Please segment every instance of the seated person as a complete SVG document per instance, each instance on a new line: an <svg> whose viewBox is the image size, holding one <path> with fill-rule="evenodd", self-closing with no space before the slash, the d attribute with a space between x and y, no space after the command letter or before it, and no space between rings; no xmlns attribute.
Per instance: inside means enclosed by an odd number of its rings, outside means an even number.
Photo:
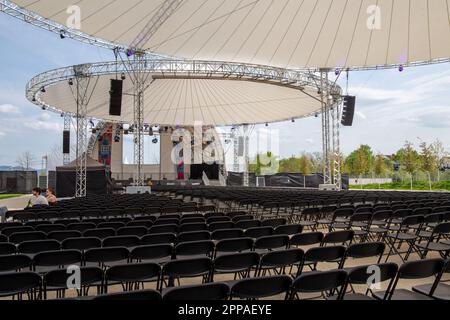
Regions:
<svg viewBox="0 0 450 320"><path fill-rule="evenodd" d="M42 192L40 188L38 187L37 187L33 189L32 192L33 195L28 204L28 206L48 206L49 204L47 199L43 196L42 197Z"/></svg>
<svg viewBox="0 0 450 320"><path fill-rule="evenodd" d="M46 198L50 206L51 205L55 205L57 203L57 199L56 197L54 188L50 187L47 189L47 193Z"/></svg>

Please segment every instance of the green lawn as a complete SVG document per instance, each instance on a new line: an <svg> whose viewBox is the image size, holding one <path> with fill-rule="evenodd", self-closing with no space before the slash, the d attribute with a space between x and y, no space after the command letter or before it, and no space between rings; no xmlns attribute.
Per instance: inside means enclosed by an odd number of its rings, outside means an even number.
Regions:
<svg viewBox="0 0 450 320"><path fill-rule="evenodd" d="M362 186L362 190L371 190L375 189L386 190L411 190L411 186L409 182L399 183L395 183L383 184L380 185L376 184L371 184ZM450 191L450 181L443 181L439 182L432 183L432 191ZM429 182L413 182L413 190L418 191L430 191ZM354 190L360 190L361 186L353 185L349 187Z"/></svg>
<svg viewBox="0 0 450 320"><path fill-rule="evenodd" d="M9 198L14 198L19 197L24 195L20 194L0 194L0 200L11 199Z"/></svg>

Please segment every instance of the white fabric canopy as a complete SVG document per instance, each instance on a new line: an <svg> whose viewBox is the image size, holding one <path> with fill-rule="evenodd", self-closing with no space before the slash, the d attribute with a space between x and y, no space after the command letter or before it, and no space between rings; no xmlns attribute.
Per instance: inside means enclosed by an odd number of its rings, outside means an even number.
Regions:
<svg viewBox="0 0 450 320"><path fill-rule="evenodd" d="M175 12L169 17L149 40L143 43L139 47L155 53L190 59L225 61L270 65L284 68L363 67L394 65L433 61L450 58L450 9L449 0L255 0L184 0ZM65 25L69 16L66 9L73 4L81 7L81 32L115 43L130 45L140 35L162 4L164 0L13 0L16 4L45 18Z"/></svg>
<svg viewBox="0 0 450 320"><path fill-rule="evenodd" d="M272 84L247 80L217 79L161 79L155 79L145 92L144 107L144 122L152 125L185 126L194 126L198 121L207 126L221 126L266 123L281 121L309 116L321 110L318 93L309 87L303 92L296 88L285 87L279 84ZM88 95L92 97L88 105L88 116L94 118L116 122L133 123L133 88L131 80L127 78L124 83L122 110L122 117L109 116L109 100L110 80L115 75L103 75L98 78L94 76L89 85ZM48 106L58 111L76 114L76 103L71 86L64 80L48 86L45 93L38 93L36 103Z"/></svg>

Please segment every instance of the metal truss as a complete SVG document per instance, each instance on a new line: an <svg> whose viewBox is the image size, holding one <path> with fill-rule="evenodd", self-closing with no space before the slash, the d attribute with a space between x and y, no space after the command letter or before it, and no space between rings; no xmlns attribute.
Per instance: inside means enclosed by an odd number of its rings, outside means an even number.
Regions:
<svg viewBox="0 0 450 320"><path fill-rule="evenodd" d="M152 74L153 79L174 78L205 79L220 79L261 82L287 87L301 91L307 95L311 95L306 91L312 91L317 90L317 85L321 80L316 74L294 70L290 70L266 66L249 64L203 61L173 60L135 59L127 60L90 64L90 72L92 76L113 75L120 73L134 74L135 72ZM48 110L61 113L57 106L50 106L40 99L40 93L41 89L62 81L67 81L74 78L73 66L49 71L38 75L31 80L27 85L26 92L28 100L37 105L46 107ZM323 83L333 95L340 95L342 91L338 85L332 82ZM304 116L307 117L315 115L318 111L315 111L310 114ZM319 98L313 97L319 101Z"/></svg>
<svg viewBox="0 0 450 320"><path fill-rule="evenodd" d="M339 99L330 110L331 114L332 122L332 139L333 143L332 148L333 148L332 159L332 166L333 184L335 184L338 190L342 190L341 160L342 161L340 149L340 131L341 109L341 99ZM330 103L333 104L333 100L331 100Z"/></svg>
<svg viewBox="0 0 450 320"><path fill-rule="evenodd" d="M74 82L75 86L74 95L77 104L76 125L77 140L76 141L76 192L75 197L85 197L87 192L87 131L88 127L87 108L90 99L89 92L89 87L91 76L89 73L89 65L80 65L73 68L74 70Z"/></svg>
<svg viewBox="0 0 450 320"><path fill-rule="evenodd" d="M117 50L125 53L127 51L132 48L123 44L114 43L87 34L79 30L72 29L36 14L31 11L24 9L9 1L5 0L0 0L0 11L32 25L59 35L63 34L67 38L73 39L80 42L108 49L113 50ZM450 62L450 58L441 58L428 61L421 61L398 64L366 66L339 67L340 70L359 71L393 69L400 67L414 67L435 64L446 63ZM162 22L165 16L169 15L174 7L176 11L179 0L168 0L161 6L159 15L156 14L152 20L159 18ZM148 56L169 58L169 56L155 53L148 50L144 53ZM321 68L302 68L297 70L304 71L319 72ZM150 29L147 34L152 35L151 28Z"/></svg>
<svg viewBox="0 0 450 320"><path fill-rule="evenodd" d="M92 157L93 155L94 150L100 136L104 135L110 124L106 122L99 122L96 127L96 133L91 135L88 146L87 150L87 154Z"/></svg>
<svg viewBox="0 0 450 320"><path fill-rule="evenodd" d="M64 131L69 131L70 133L71 127L71 122L72 120L70 115L66 114L64 114ZM69 148L69 153L63 153L63 163L64 165L68 165L69 164L71 160L70 150Z"/></svg>
<svg viewBox="0 0 450 320"><path fill-rule="evenodd" d="M249 138L250 133L248 124L243 125L244 149L244 164L243 181L243 185L244 187L248 187L250 186L249 175L249 167L250 163L249 152Z"/></svg>
<svg viewBox="0 0 450 320"><path fill-rule="evenodd" d="M331 158L330 145L330 120L329 103L328 99L329 91L326 85L325 85L328 80L328 70L321 70L320 77L320 85L319 89L321 97L322 107L321 114L322 112L322 152L323 156L322 158L323 164L323 168L324 184L331 184L332 182Z"/></svg>

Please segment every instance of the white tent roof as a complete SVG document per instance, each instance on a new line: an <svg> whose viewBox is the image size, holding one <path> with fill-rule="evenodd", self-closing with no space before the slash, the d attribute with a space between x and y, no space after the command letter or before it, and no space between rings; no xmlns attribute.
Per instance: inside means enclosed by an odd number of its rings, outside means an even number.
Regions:
<svg viewBox="0 0 450 320"><path fill-rule="evenodd" d="M218 79L161 78L156 80L145 90L144 109L144 123L156 125L185 126L194 126L198 121L207 126L219 126L266 123L281 121L310 116L321 109L318 93L311 88L305 88L303 92L296 88L292 88L278 84L274 84L244 80L218 78ZM89 85L88 95L92 97L88 106L88 117L114 122L133 123L133 87L129 76L124 83L122 113L121 117L109 116L109 100L110 80L115 75L103 75L92 79ZM76 105L71 86L64 80L52 84L46 87L46 93L36 93L38 99L35 103L48 106L59 112L76 114Z"/></svg>
<svg viewBox="0 0 450 320"><path fill-rule="evenodd" d="M450 58L450 6L447 0L269 0L184 0L175 12L164 22L153 36L138 47L156 53L190 59L213 60L271 65L284 68L365 67L394 65L446 60ZM67 8L72 5L81 7L81 31L89 35L115 43L129 45L141 34L165 0L91 0L87 1L59 0L13 0L15 4L65 26L68 18ZM379 24L375 29L367 27L372 14L377 15L377 11L370 11L375 4L379 9Z"/></svg>

